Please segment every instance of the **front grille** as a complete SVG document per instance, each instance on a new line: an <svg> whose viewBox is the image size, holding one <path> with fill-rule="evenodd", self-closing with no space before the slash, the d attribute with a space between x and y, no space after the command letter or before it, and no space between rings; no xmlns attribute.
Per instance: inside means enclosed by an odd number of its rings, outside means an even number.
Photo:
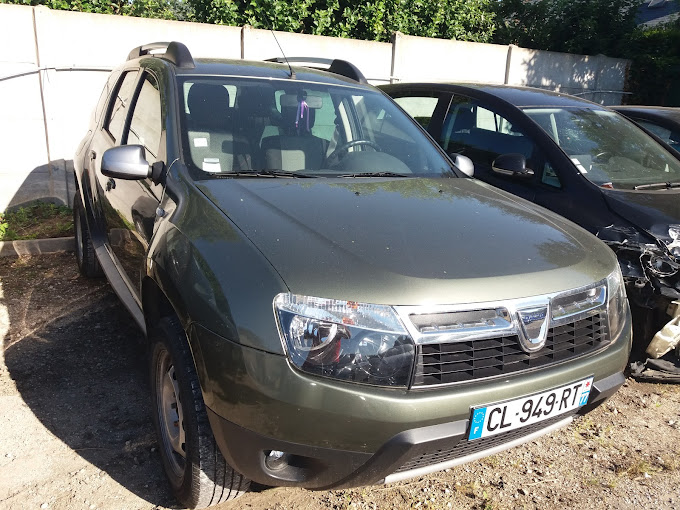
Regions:
<svg viewBox="0 0 680 510"><path fill-rule="evenodd" d="M406 462L396 470L397 473L437 464L478 453L526 436L549 426L577 413L575 409L574 411L555 416L546 420L513 430L508 432L477 440L469 441L465 438L461 439L454 445L449 448L441 448L434 450L416 453L416 455Z"/></svg>
<svg viewBox="0 0 680 510"><path fill-rule="evenodd" d="M417 364L412 386L417 387L464 382L547 366L597 351L609 343L606 314L599 314L568 324L550 328L545 347L537 352L529 354L520 349L517 335L511 335L488 339L447 343L420 345L418 351Z"/></svg>

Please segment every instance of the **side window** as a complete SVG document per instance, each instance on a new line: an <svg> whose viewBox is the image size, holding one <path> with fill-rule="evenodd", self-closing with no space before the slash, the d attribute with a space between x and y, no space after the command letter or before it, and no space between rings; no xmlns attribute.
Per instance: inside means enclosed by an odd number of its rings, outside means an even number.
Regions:
<svg viewBox="0 0 680 510"><path fill-rule="evenodd" d="M551 164L547 161L544 165L543 174L542 172L541 182L546 185L556 188L562 188L562 186L558 176Z"/></svg>
<svg viewBox="0 0 680 510"><path fill-rule="evenodd" d="M394 98L395 102L400 106L423 127L427 129L439 100L439 98L426 95L416 96L400 97Z"/></svg>
<svg viewBox="0 0 680 510"><path fill-rule="evenodd" d="M102 91L97 104L93 113L94 122L98 123L103 113L105 105L109 96L110 92L117 80L119 73L115 72L110 75L105 84Z"/></svg>
<svg viewBox="0 0 680 510"><path fill-rule="evenodd" d="M115 95L109 105L109 111L105 124L105 128L116 142L120 142L127 115L129 109L129 105L138 71L129 71L123 75L116 89Z"/></svg>
<svg viewBox="0 0 680 510"><path fill-rule="evenodd" d="M161 101L158 83L154 77L149 74L145 74L140 90L135 103L126 142L128 144L139 144L144 146L147 152L151 154L155 159L158 155L162 127L161 110ZM147 159L151 159L147 154Z"/></svg>
<svg viewBox="0 0 680 510"><path fill-rule="evenodd" d="M507 119L493 110L481 106L473 99L457 95L452 101L444 121L440 140L440 144L448 153L460 153L470 158L475 163L475 167L488 172L493 161L501 154L516 153L524 155L527 161L527 167L533 169L538 151L534 143Z"/></svg>

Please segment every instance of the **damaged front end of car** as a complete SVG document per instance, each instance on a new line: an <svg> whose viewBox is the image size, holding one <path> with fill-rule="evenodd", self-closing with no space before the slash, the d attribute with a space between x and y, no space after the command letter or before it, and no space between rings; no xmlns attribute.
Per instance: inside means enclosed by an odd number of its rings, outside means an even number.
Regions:
<svg viewBox="0 0 680 510"><path fill-rule="evenodd" d="M680 382L680 225L671 225L664 228L655 228L653 232L640 231L633 227L611 225L599 230L598 236L617 254L633 316L634 342L630 366L631 374L637 378Z"/></svg>

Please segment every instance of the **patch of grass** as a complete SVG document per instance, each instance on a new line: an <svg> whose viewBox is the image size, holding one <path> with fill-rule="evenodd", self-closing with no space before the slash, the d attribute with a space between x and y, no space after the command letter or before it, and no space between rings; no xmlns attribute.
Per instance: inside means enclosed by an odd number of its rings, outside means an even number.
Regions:
<svg viewBox="0 0 680 510"><path fill-rule="evenodd" d="M657 468L652 465L648 459L634 458L629 461L627 465L617 468L616 473L618 476L626 475L632 478L636 478L640 476L649 475L656 473L662 470L661 468Z"/></svg>
<svg viewBox="0 0 680 510"><path fill-rule="evenodd" d="M66 206L49 203L38 202L30 206L20 208L15 211L0 213L0 241L8 241L32 239L51 238L73 236L72 210Z"/></svg>

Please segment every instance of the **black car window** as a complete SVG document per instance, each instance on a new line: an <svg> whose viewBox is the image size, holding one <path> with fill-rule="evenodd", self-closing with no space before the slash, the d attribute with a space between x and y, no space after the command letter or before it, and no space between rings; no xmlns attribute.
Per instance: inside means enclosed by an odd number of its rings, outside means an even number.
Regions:
<svg viewBox="0 0 680 510"><path fill-rule="evenodd" d="M532 168L536 147L532 140L504 117L493 111L480 105L477 101L457 95L451 103L442 128L440 143L447 152L463 154L471 159L477 168L488 171L496 158L501 154L516 153L522 154L526 159L528 168Z"/></svg>
<svg viewBox="0 0 680 510"><path fill-rule="evenodd" d="M402 108L425 128L427 129L439 100L440 99L433 94L423 93L423 94L400 97L395 97L394 99Z"/></svg>
<svg viewBox="0 0 680 510"><path fill-rule="evenodd" d="M154 158L158 156L162 125L161 114L161 101L159 88L156 79L151 75L147 73L144 77L135 104L126 141L127 144L139 144L144 146L147 152L147 159L149 152Z"/></svg>
<svg viewBox="0 0 680 510"><path fill-rule="evenodd" d="M548 161L544 165L543 172L541 176L541 183L551 187L558 188L563 187L559 178L552 165Z"/></svg>
<svg viewBox="0 0 680 510"><path fill-rule="evenodd" d="M665 142L677 150L680 150L680 130L673 131L675 130L668 129L653 122L645 119L635 119L636 122L660 138Z"/></svg>
<svg viewBox="0 0 680 510"><path fill-rule="evenodd" d="M136 71L129 71L122 75L121 79L119 80L113 100L109 103L109 110L105 124L105 128L116 142L120 142L128 111L130 102L138 72Z"/></svg>

